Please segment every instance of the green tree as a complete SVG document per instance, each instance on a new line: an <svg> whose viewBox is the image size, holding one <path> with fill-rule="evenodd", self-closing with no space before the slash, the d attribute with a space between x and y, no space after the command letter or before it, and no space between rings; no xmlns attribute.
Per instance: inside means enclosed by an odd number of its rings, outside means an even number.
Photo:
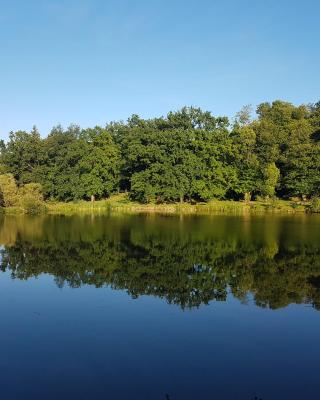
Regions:
<svg viewBox="0 0 320 400"><path fill-rule="evenodd" d="M261 170L259 160L256 151L256 134L250 125L245 125L235 124L232 134L234 157L234 162L237 175L233 189L235 193L242 195L245 200L251 200L252 193L258 190L261 180Z"/></svg>
<svg viewBox="0 0 320 400"><path fill-rule="evenodd" d="M236 175L236 171L234 167L234 153L232 145L232 140L226 127L220 127L211 131L203 131L197 132L194 151L197 157L198 170L194 169L196 173L193 180L194 192L195 198L206 201L215 198L225 198L227 194L235 185L237 179Z"/></svg>
<svg viewBox="0 0 320 400"><path fill-rule="evenodd" d="M224 197L231 186L235 177L234 169L231 164L232 154L232 144L227 128L228 122L226 118L215 118L208 112L204 112L199 109L189 108L184 108L176 113L169 113L167 117L150 120L142 120L134 115L128 122L127 130L121 127L116 136L119 140L120 146L129 180L132 197L138 200L147 202L180 201L195 199L207 200L213 197Z"/></svg>
<svg viewBox="0 0 320 400"><path fill-rule="evenodd" d="M13 174L3 174L1 175L0 176L0 205L3 207L7 207L16 206L18 201L18 189Z"/></svg>
<svg viewBox="0 0 320 400"><path fill-rule="evenodd" d="M272 197L275 195L275 191L279 180L280 175L280 171L275 164L276 163L269 163L265 168L263 172L264 178L264 182L261 190L263 195L267 197Z"/></svg>
<svg viewBox="0 0 320 400"><path fill-rule="evenodd" d="M57 200L68 201L72 200L78 197L80 182L78 167L79 162L83 156L85 149L79 139L81 131L79 126L71 125L65 132L61 126L54 127L44 142L43 146L45 155L44 163L38 174L37 182L41 183L42 185L45 198L52 198Z"/></svg>
<svg viewBox="0 0 320 400"><path fill-rule="evenodd" d="M104 129L96 126L94 129L87 129L81 133L81 140L84 150L83 155L79 161L78 167L80 178L80 197L91 198L108 196L119 188L119 182L120 166L121 162L119 148L115 144L109 132Z"/></svg>
<svg viewBox="0 0 320 400"><path fill-rule="evenodd" d="M193 107L185 107L177 111L171 111L164 117L143 119L135 114L125 122L112 122L105 127L82 130L74 124L65 130L60 126L54 127L48 136L42 139L35 126L30 133L23 131L11 132L7 144L0 140L0 174L12 173L19 187L29 183L38 183L42 185L44 197L62 201L106 197L119 190L130 191L131 198L145 202L207 201L213 198L250 199L252 194L275 195L285 198L292 196L318 196L320 189L319 177L320 163L320 103L296 106L287 102L277 100L271 103L261 103L257 109L257 119L252 120L250 106L245 106L236 116L234 126L230 129L227 117L215 117L209 112Z"/></svg>
<svg viewBox="0 0 320 400"><path fill-rule="evenodd" d="M192 131L185 131L177 129L157 131L156 129L144 128L134 128L127 138L127 144L126 148L128 155L128 163L132 172L131 180L131 189L133 198L144 202L153 201L159 202L170 201L183 201L186 197L190 197L192 193L192 181L196 166L196 157L193 150Z"/></svg>
<svg viewBox="0 0 320 400"><path fill-rule="evenodd" d="M2 162L7 166L7 171L13 174L19 185L35 181L36 179L38 169L43 160L43 154L42 143L38 129L34 126L30 133L24 131L10 132L8 143L2 147Z"/></svg>
<svg viewBox="0 0 320 400"><path fill-rule="evenodd" d="M285 168L283 180L283 186L287 195L292 196L310 197L320 195L320 144L314 144L309 142L296 144L287 150L287 162Z"/></svg>
<svg viewBox="0 0 320 400"><path fill-rule="evenodd" d="M310 109L306 106L302 105L297 107L289 103L277 100L271 104L265 103L259 105L257 111L259 119L251 124L256 133L257 137L257 148L256 152L261 165L267 166L272 163L276 164L280 171L280 175L276 193L283 196L298 195L303 195L310 192L310 180L314 181L312 169L308 172L309 165L308 158L302 155L304 147L309 156L314 150L314 144L312 140L313 127Z"/></svg>

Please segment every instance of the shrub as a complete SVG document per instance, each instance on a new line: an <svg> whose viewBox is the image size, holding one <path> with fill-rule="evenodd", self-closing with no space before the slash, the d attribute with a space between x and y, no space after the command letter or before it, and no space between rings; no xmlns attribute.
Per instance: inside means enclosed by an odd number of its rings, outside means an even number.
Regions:
<svg viewBox="0 0 320 400"><path fill-rule="evenodd" d="M44 203L35 202L34 199L33 199L26 197L22 199L21 205L25 213L28 214L32 215L39 214L46 211L46 207Z"/></svg>
<svg viewBox="0 0 320 400"><path fill-rule="evenodd" d="M46 210L46 208L43 200L42 189L41 185L37 183L30 183L23 186L19 189L19 202L25 213L30 214L38 214Z"/></svg>
<svg viewBox="0 0 320 400"><path fill-rule="evenodd" d="M318 197L313 197L311 201L310 208L311 212L318 213L320 213L320 198Z"/></svg>

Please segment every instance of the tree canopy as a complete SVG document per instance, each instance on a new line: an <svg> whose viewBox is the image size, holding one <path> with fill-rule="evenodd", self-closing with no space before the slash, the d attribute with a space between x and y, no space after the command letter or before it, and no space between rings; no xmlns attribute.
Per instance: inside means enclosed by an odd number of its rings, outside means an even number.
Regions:
<svg viewBox="0 0 320 400"><path fill-rule="evenodd" d="M108 123L105 127L82 129L74 124L65 130L60 126L54 127L47 137L42 137L35 126L31 132L19 131L10 133L7 143L1 142L1 174L11 174L18 187L31 183L41 184L44 198L65 201L94 198L103 199L118 191L128 191L132 199L143 202L207 201L211 199L250 199L256 196L290 198L320 196L320 103L296 106L287 102L277 100L272 103L263 103L258 106L255 119L249 106L245 106L236 116L232 124L228 119L194 107L185 107L177 111L171 111L164 117L144 119L134 114L126 121Z"/></svg>

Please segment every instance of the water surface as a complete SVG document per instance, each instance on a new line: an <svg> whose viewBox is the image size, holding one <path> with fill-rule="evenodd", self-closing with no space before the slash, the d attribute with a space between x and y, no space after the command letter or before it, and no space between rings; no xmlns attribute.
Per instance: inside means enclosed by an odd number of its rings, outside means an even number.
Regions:
<svg viewBox="0 0 320 400"><path fill-rule="evenodd" d="M320 218L316 216L200 216L196 217L139 215L135 216L19 217L1 217L0 222L1 265L0 280L0 349L0 394L2 399L169 399L173 400L200 399L289 399L318 398L320 387L318 367L320 358Z"/></svg>

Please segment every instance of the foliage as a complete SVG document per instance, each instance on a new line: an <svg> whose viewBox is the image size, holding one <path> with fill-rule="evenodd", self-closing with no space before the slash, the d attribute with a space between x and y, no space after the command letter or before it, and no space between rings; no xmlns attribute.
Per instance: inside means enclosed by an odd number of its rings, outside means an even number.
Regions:
<svg viewBox="0 0 320 400"><path fill-rule="evenodd" d="M8 174L4 174L0 175L0 203L2 207L11 207L16 205L18 201L18 189L13 175L9 173Z"/></svg>
<svg viewBox="0 0 320 400"><path fill-rule="evenodd" d="M267 197L273 197L275 194L275 192L280 175L280 170L276 167L275 163L269 163L265 168L263 172L264 178L264 183L262 189L262 194L266 196Z"/></svg>
<svg viewBox="0 0 320 400"><path fill-rule="evenodd" d="M242 126L240 124L236 124L232 133L233 143L234 161L237 177L236 183L233 188L236 193L241 194L246 201L250 200L252 192L256 192L258 190L262 177L260 163L257 154L255 153L256 143L256 134L252 127L246 125ZM246 117L241 116L242 120Z"/></svg>
<svg viewBox="0 0 320 400"><path fill-rule="evenodd" d="M8 143L2 149L2 163L7 167L7 171L13 174L19 185L32 182L37 174L37 171L43 159L43 143L41 140L40 135L36 127L33 127L32 131L28 133L24 131L10 132Z"/></svg>
<svg viewBox="0 0 320 400"><path fill-rule="evenodd" d="M118 189L119 181L120 159L120 153L118 147L114 144L110 133L100 127L96 127L93 129L88 129L82 132L81 136L81 140L83 144L83 155L80 160L78 165L80 180L80 185L77 197L82 198L89 198L92 196L100 198L109 196L112 193Z"/></svg>
<svg viewBox="0 0 320 400"><path fill-rule="evenodd" d="M41 184L35 183L30 183L25 185L20 188L18 193L19 197L19 202L25 213L30 214L38 214L46 210L46 208L44 204L42 192L42 188Z"/></svg>
<svg viewBox="0 0 320 400"><path fill-rule="evenodd" d="M11 174L2 174L0 177L0 191L1 207L9 208L12 207L21 207L24 212L30 214L37 214L45 210L45 206L42 193L42 186L38 183L29 183L19 187L19 189L17 185L13 175Z"/></svg>
<svg viewBox="0 0 320 400"><path fill-rule="evenodd" d="M320 103L296 106L287 102L277 100L272 103L263 103L257 106L257 118L253 119L250 105L245 107L237 114L232 127L226 117L219 117L195 107L185 107L177 111L170 111L166 116L144 120L137 115L132 115L127 122L112 122L103 127L83 129L73 124L65 130L60 126L55 126L47 137L42 138L35 126L30 133L24 131L10 132L8 143L0 142L0 171L2 175L12 174L19 187L31 183L41 184L44 200L71 201L107 198L115 193L128 192L131 199L144 203L164 203L208 201L215 199L250 200L258 196L267 197L289 198L293 197L308 198L320 195ZM14 186L11 185L11 201L7 195L8 204L15 204Z"/></svg>
<svg viewBox="0 0 320 400"><path fill-rule="evenodd" d="M310 207L311 211L316 213L320 213L320 198L316 197L313 197L311 201L311 203Z"/></svg>

